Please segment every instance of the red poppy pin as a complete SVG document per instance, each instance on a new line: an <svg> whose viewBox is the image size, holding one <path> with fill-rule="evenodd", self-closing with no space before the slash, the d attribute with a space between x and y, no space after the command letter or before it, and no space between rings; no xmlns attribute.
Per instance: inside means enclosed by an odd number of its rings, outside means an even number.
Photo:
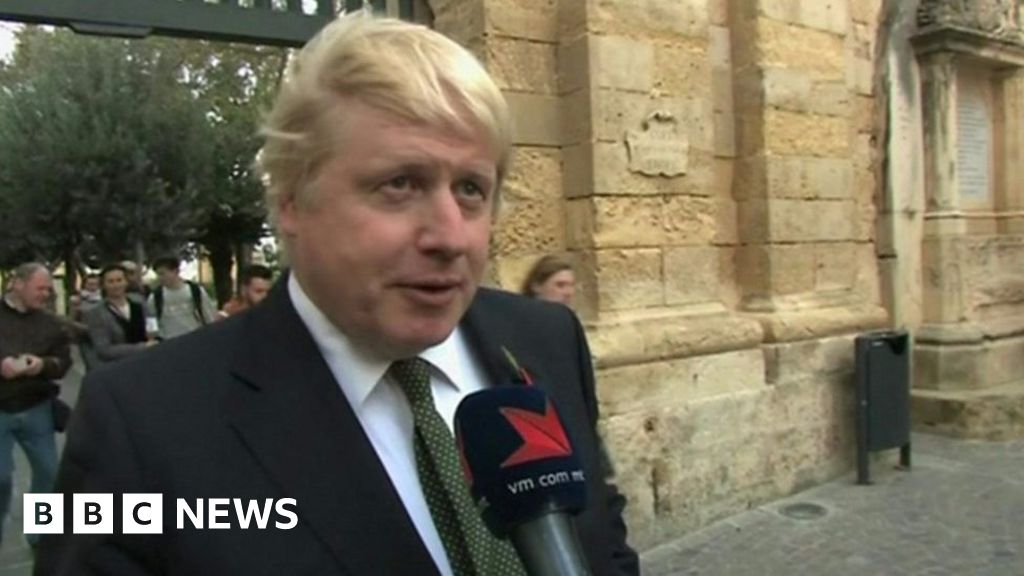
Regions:
<svg viewBox="0 0 1024 576"><path fill-rule="evenodd" d="M531 376L525 368L521 367L514 356L506 347L502 346L501 348L514 371L518 376L526 385L531 386L533 385L533 380Z"/></svg>

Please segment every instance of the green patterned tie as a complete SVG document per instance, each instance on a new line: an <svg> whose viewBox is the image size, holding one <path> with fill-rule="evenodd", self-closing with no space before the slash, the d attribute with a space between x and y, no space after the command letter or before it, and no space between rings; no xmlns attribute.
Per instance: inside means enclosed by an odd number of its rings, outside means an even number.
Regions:
<svg viewBox="0 0 1024 576"><path fill-rule="evenodd" d="M488 531L474 505L462 469L452 433L435 407L430 382L430 365L420 357L396 362L390 368L390 374L403 390L409 402L414 420L415 436L414 440L416 463L420 482L436 527L455 575L460 576L525 576L525 571L513 547L506 541L496 538Z"/></svg>

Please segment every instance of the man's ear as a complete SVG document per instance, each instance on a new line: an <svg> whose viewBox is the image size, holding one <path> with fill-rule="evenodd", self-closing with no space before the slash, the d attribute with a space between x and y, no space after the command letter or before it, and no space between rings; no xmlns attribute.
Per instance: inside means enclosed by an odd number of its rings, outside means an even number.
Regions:
<svg viewBox="0 0 1024 576"><path fill-rule="evenodd" d="M280 234L287 236L293 236L297 225L297 213L299 209L294 194L286 196L277 200L277 227Z"/></svg>

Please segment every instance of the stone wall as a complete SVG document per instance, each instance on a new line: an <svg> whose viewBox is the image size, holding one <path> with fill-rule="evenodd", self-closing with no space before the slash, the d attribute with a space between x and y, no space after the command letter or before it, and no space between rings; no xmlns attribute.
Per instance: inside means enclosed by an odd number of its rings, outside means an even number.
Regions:
<svg viewBox="0 0 1024 576"><path fill-rule="evenodd" d="M588 330L597 369L603 431L616 464L616 481L629 498L628 518L633 543L642 550L728 514L835 476L853 465L853 335L888 322L880 301L875 241L875 197L878 186L874 60L879 1L868 0L434 0L437 27L475 49L500 82L517 115L517 160L505 194L505 211L495 243L492 281L515 290L527 267L542 253L566 252L575 260L580 283L577 308Z"/></svg>

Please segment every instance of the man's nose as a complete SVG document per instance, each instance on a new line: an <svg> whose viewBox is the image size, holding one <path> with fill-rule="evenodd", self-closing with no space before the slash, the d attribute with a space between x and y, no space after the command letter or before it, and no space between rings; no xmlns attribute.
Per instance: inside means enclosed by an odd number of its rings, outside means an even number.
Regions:
<svg viewBox="0 0 1024 576"><path fill-rule="evenodd" d="M467 243L466 216L453 191L451 183L445 182L432 191L428 196L418 241L421 250L450 258L458 257L466 251Z"/></svg>

